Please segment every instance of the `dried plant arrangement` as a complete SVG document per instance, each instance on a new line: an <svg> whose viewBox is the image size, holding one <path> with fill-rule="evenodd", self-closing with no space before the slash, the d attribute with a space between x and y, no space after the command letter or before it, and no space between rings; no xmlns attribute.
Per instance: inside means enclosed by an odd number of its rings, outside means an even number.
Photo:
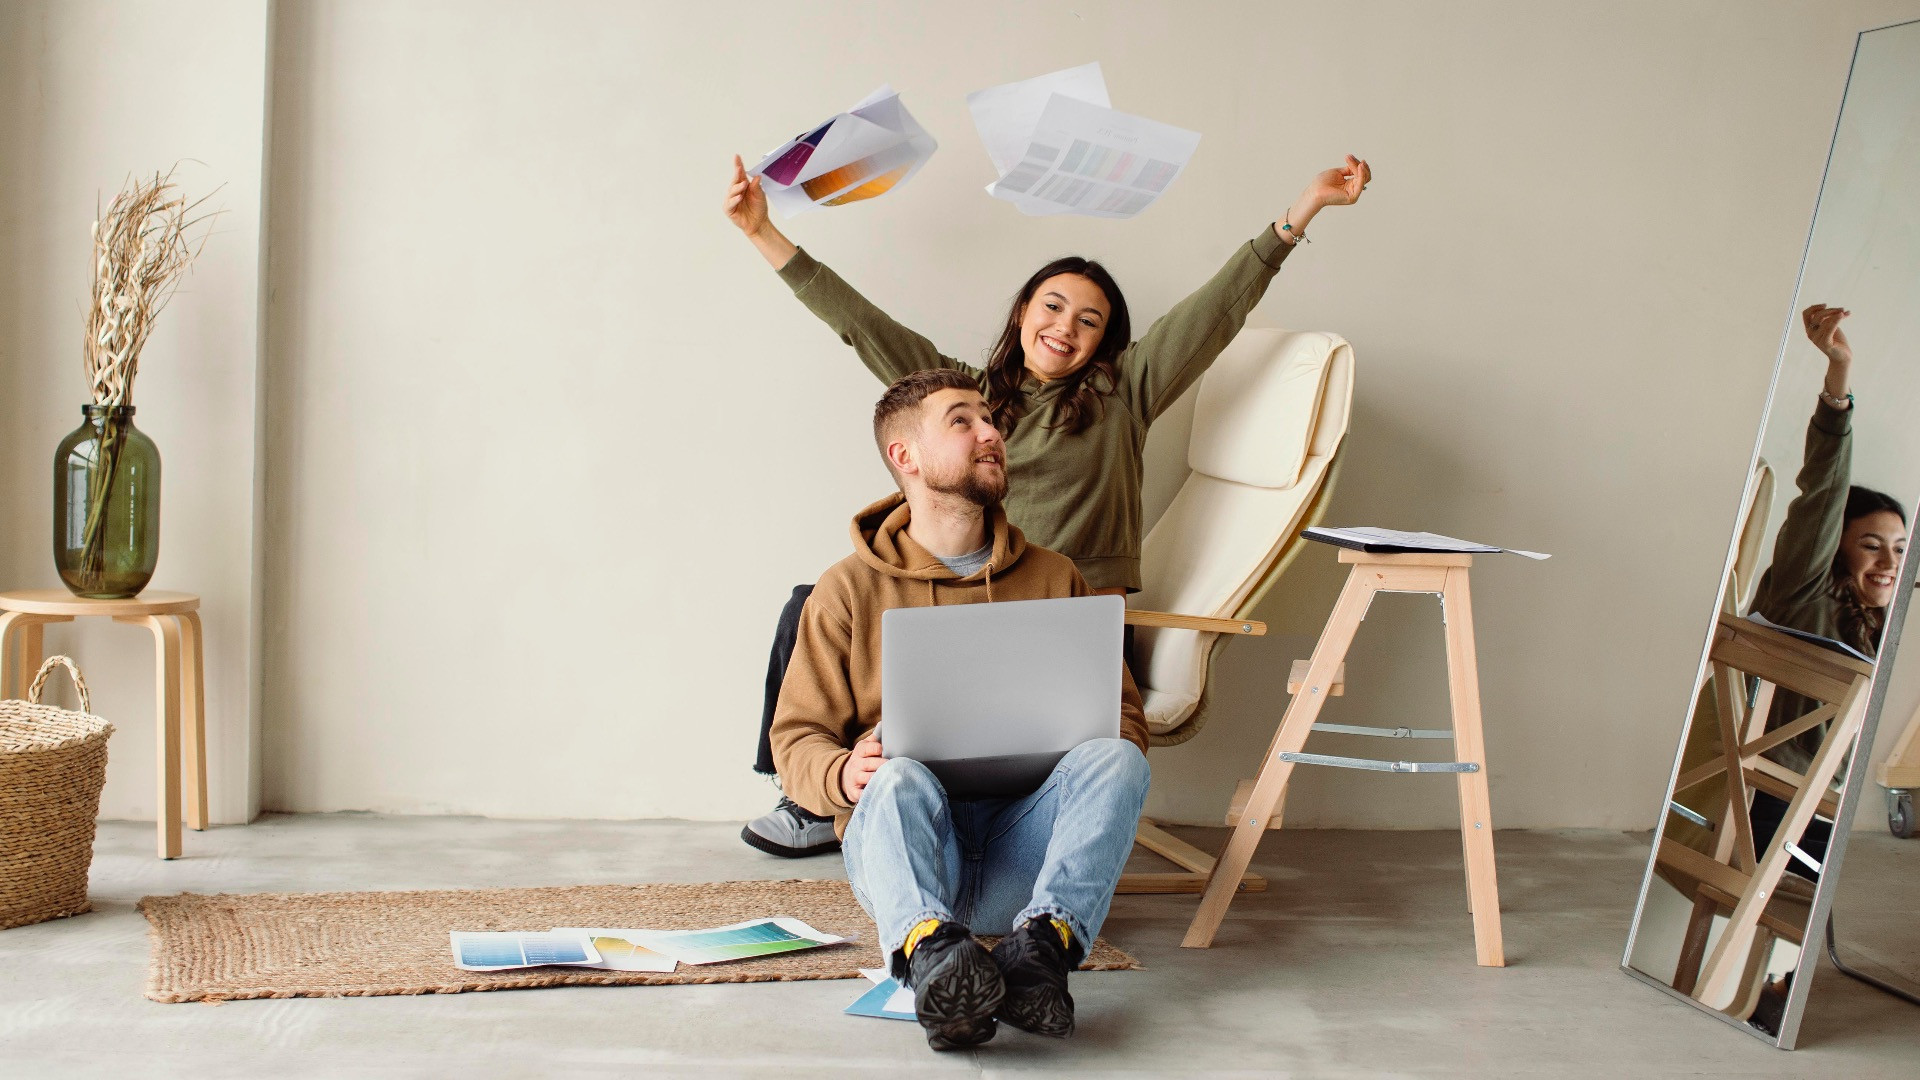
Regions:
<svg viewBox="0 0 1920 1080"><path fill-rule="evenodd" d="M140 354L158 317L176 290L181 276L204 249L213 213L191 216L210 196L189 202L179 191L170 172L129 181L94 222L92 273L83 357L94 405L129 405Z"/></svg>
<svg viewBox="0 0 1920 1080"><path fill-rule="evenodd" d="M76 564L63 571L63 576L80 595L106 595L114 591L119 569L108 553L110 507L131 436L152 443L131 429L132 393L141 355L159 315L178 289L181 278L206 246L215 212L196 213L211 196L189 201L174 182L174 169L150 178L132 178L97 217L92 230L93 252L83 360L93 405L100 408L96 439L85 459L85 510Z"/></svg>

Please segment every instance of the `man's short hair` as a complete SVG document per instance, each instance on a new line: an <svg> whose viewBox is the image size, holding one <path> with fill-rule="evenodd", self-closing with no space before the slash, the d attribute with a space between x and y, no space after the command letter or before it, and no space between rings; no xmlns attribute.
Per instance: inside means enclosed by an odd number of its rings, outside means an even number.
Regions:
<svg viewBox="0 0 1920 1080"><path fill-rule="evenodd" d="M978 380L957 369L940 368L913 372L894 382L879 399L874 410L873 427L876 444L885 459L888 444L898 438L903 427L917 418L916 411L926 398L941 390L950 389L980 391ZM892 470L890 459L887 466Z"/></svg>

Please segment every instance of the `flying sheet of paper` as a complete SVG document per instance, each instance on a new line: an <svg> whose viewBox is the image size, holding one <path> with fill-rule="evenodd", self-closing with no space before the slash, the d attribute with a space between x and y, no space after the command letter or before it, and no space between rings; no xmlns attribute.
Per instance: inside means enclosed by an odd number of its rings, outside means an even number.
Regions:
<svg viewBox="0 0 1920 1080"><path fill-rule="evenodd" d="M786 219L822 206L839 206L873 198L904 185L937 150L937 142L916 122L892 88L883 85L855 106L779 146L748 172L762 178L769 205Z"/></svg>
<svg viewBox="0 0 1920 1080"><path fill-rule="evenodd" d="M859 969L861 975L872 984L864 993L843 1011L850 1015L913 1021L917 1019L913 990L894 980L885 969Z"/></svg>
<svg viewBox="0 0 1920 1080"><path fill-rule="evenodd" d="M759 957L841 943L851 939L819 932L799 919L782 917L748 921L710 929L682 931L633 931L634 941L649 949L682 962L696 965Z"/></svg>
<svg viewBox="0 0 1920 1080"><path fill-rule="evenodd" d="M1048 101L1055 93L1104 107L1111 106L1099 63L1094 63L970 93L966 99L976 127L996 169L1003 176L1014 169L1026 155L1032 134Z"/></svg>
<svg viewBox="0 0 1920 1080"><path fill-rule="evenodd" d="M584 966L598 964L602 959L585 937L577 934L525 932L469 932L451 931L450 940L457 966L465 970L486 971L549 965Z"/></svg>
<svg viewBox="0 0 1920 1080"><path fill-rule="evenodd" d="M638 943L637 938L647 932L643 930L602 928L553 928L551 934L576 936L586 938L600 957L599 962L580 966L610 970L656 972L673 972L677 962Z"/></svg>
<svg viewBox="0 0 1920 1080"><path fill-rule="evenodd" d="M983 91L969 96L975 123L1000 176L986 191L1033 216L1069 213L1108 218L1130 218L1140 213L1168 189L1198 149L1199 133L1111 109L1097 63Z"/></svg>

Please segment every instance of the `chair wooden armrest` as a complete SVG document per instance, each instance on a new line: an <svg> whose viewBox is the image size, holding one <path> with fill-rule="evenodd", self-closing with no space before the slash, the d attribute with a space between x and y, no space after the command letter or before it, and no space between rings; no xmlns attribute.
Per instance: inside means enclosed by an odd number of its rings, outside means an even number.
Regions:
<svg viewBox="0 0 1920 1080"><path fill-rule="evenodd" d="M1207 632L1235 634L1246 636L1264 636L1267 629L1266 624L1256 620L1225 619L1129 609L1125 615L1125 622L1130 625L1166 628L1186 629Z"/></svg>

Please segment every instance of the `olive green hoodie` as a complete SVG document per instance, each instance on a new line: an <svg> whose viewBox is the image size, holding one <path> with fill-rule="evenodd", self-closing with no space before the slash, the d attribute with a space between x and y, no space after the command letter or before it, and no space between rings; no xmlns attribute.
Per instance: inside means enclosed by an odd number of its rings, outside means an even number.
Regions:
<svg viewBox="0 0 1920 1080"><path fill-rule="evenodd" d="M1849 632L1842 619L1845 585L1837 587L1831 570L1842 540L1851 472L1851 408L1840 411L1820 400L1807 426L1802 464L1795 481L1799 494L1791 501L1776 537L1772 561L1759 580L1750 609L1775 623L1843 642L1871 657L1877 654L1877 641ZM1828 725L1822 725L1766 752L1766 757L1797 771L1806 772L1824 739ZM1812 700L1785 690L1777 691L1765 728L1770 731L1787 724L1814 708Z"/></svg>
<svg viewBox="0 0 1920 1080"><path fill-rule="evenodd" d="M1293 248L1269 226L1237 249L1211 279L1161 317L1118 356L1118 382L1092 426L1076 435L1056 426L1065 381L1042 383L1029 376L1020 390L1026 399L1026 413L1007 438L1008 514L1037 544L1069 556L1093 588L1141 588L1139 560L1144 529L1141 495L1144 444L1150 424L1205 372L1236 335ZM845 342L880 380L889 384L917 370L951 367L979 378L983 370L942 354L928 339L898 323L802 249L778 273L798 298Z"/></svg>
<svg viewBox="0 0 1920 1080"><path fill-rule="evenodd" d="M841 771L853 745L881 722L881 613L891 609L1091 595L1091 591L1070 560L1055 552L1029 544L998 505L991 510L992 555L983 570L963 580L906 534L911 510L898 492L860 511L850 526L854 552L827 570L804 606L795 648L781 689L770 734L774 758L786 794L807 811L835 817L836 834L843 834L852 810L841 787ZM1148 735L1138 689L1122 667L1121 735L1145 751Z"/></svg>

